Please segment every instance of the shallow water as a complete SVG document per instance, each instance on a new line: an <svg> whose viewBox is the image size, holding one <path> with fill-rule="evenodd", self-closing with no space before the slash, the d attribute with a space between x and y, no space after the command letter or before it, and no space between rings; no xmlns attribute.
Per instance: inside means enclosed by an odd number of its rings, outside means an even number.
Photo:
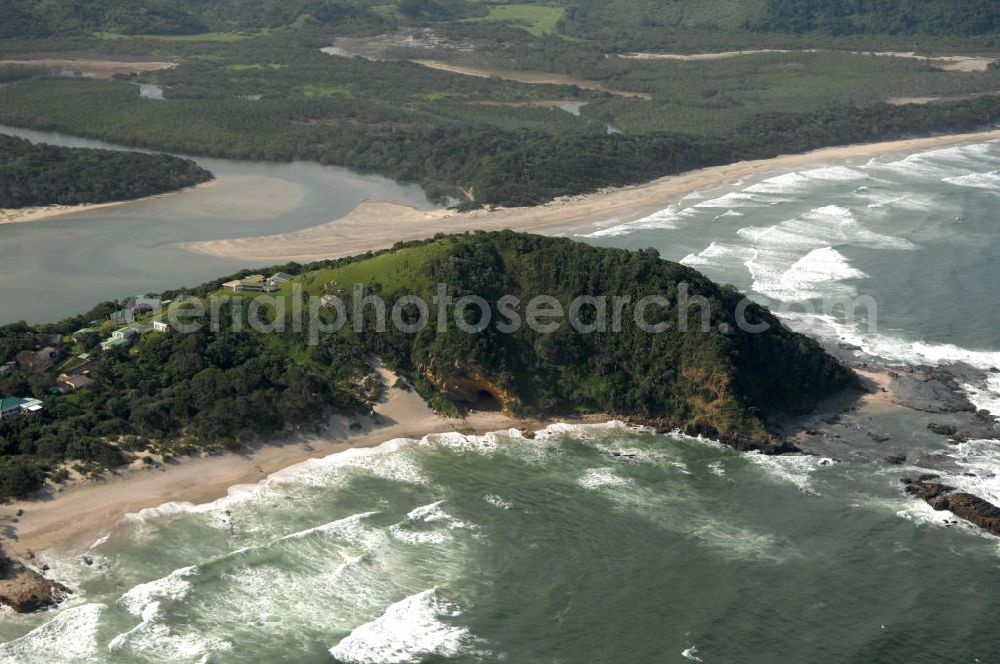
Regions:
<svg viewBox="0 0 1000 664"><path fill-rule="evenodd" d="M378 176L361 175L345 169L304 162L280 163L245 162L197 157L195 161L215 174L219 181L200 189L29 223L0 225L0 279L5 283L0 301L0 325L14 321L45 322L86 311L100 301L197 284L249 266L247 262L194 255L175 246L182 242L248 237L299 230L345 215L365 199L388 200L426 208L432 207L418 185L402 185ZM34 141L67 146L117 148L104 143L62 135L0 126L0 133L15 135Z"/></svg>
<svg viewBox="0 0 1000 664"><path fill-rule="evenodd" d="M54 571L72 580L80 592L55 615L13 618L0 622L0 640L27 634L0 647L0 656L20 661L69 661L68 652L87 653L91 661L453 662L682 662L682 651L708 662L882 662L989 661L999 645L992 620L1000 607L995 571L1000 561L997 541L966 530L941 528L900 517L922 509L861 461L834 462L820 457L765 458L740 454L706 441L653 435L611 427L554 427L535 439L449 434L344 453L294 467L259 485L237 488L225 499L204 506L174 505L133 516L90 552L96 563L89 568L76 557L54 561Z"/></svg>

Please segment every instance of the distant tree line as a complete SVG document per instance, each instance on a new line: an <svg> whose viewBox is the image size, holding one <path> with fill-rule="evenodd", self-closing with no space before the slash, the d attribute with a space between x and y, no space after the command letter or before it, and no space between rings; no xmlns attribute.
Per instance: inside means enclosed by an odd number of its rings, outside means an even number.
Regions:
<svg viewBox="0 0 1000 664"><path fill-rule="evenodd" d="M69 205L127 200L172 191L211 180L212 174L189 160L161 154L145 154L133 152L60 147L46 144L33 144L28 140L0 134L0 208L14 208L51 205Z"/></svg>

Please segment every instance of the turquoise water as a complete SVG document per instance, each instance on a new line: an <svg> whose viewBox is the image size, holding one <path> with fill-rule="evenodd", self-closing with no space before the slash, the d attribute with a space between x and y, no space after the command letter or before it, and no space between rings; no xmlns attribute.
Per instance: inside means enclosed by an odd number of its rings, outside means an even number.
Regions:
<svg viewBox="0 0 1000 664"><path fill-rule="evenodd" d="M766 458L736 453L710 442L601 427L552 427L536 439L443 435L344 453L291 468L261 484L234 489L228 498L204 506L174 505L132 516L89 552L95 564L88 568L76 557L57 562L54 571L72 579L81 592L55 616L7 619L0 632L7 639L40 622L44 626L0 648L7 661L372 662L678 662L686 660L712 662L887 662L991 661L1000 646L993 621L1000 608L997 580L998 542L974 533L919 524L921 508L857 462L815 457Z"/></svg>

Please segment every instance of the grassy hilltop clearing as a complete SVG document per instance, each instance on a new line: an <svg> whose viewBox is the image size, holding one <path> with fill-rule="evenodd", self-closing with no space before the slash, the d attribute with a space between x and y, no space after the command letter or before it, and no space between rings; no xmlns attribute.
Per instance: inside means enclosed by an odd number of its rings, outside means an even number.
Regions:
<svg viewBox="0 0 1000 664"><path fill-rule="evenodd" d="M45 410L32 416L0 419L0 494L20 495L37 487L43 477L63 478L68 466L81 473L99 473L137 455L198 453L318 426L332 413L364 414L381 392L369 358L379 356L437 409L452 414L467 408L499 408L522 415L555 416L594 412L634 418L717 437L741 449L782 450L782 444L767 431L770 417L812 407L818 400L855 383L854 374L826 355L814 341L785 329L767 310L751 304L745 320L768 327L758 335L741 330L734 317L742 297L735 289L715 285L693 269L659 259L656 252L596 248L562 239L501 232L439 237L426 242L409 243L381 253L303 266L292 264L273 268L286 274L274 293L229 292L219 280L194 289L163 294L189 308L215 294L231 298L220 307L221 327L187 334L150 328L159 313L140 315L133 344L97 350L97 342L122 326L107 319L121 303L105 303L87 314L50 325L0 327L0 364L16 359L17 369L0 376L0 393L44 398ZM421 296L430 308L424 328L405 332L390 323L379 333L374 305L366 306L363 318L354 319L354 284L360 284L360 297L377 295L385 299L390 319L392 305L405 296ZM350 320L338 330L319 335L312 344L309 324L295 330L291 298L296 291L312 297L339 296ZM453 298L479 295L490 308L490 323L471 333L456 326L454 305L444 311L449 325L442 331L435 296L440 283ZM51 394L56 374L70 370L81 352L90 352L89 385L66 395ZM528 302L537 295L551 295L563 308L563 315L540 320L555 327L542 333L528 326ZM30 366L35 349L52 335L63 336L69 360L40 371ZM264 323L286 322L283 331L258 333L246 325L250 301L261 298ZM583 302L579 320L593 328L572 329L567 315L574 297L607 296L607 309ZM647 324L669 324L654 334L634 324L635 305L647 294L666 297L643 311ZM500 301L505 294L519 299L507 305L524 324L512 331L498 326L514 319ZM317 319L330 326L339 318L335 302L327 300ZM416 324L420 309L404 300L398 310L403 322ZM621 331L614 331L614 296L631 298L620 310ZM484 321L475 306L460 313L471 328Z"/></svg>
<svg viewBox="0 0 1000 664"><path fill-rule="evenodd" d="M635 183L696 168L832 145L977 129L991 125L1000 114L1000 70L997 66L999 2L991 0L958 3L944 12L936 2L786 2L782 0L559 0L515 3L444 0L367 1L363 0L74 1L47 3L6 0L0 46L0 112L0 123L60 131L159 150L257 160L308 159L421 183L434 201L459 200L461 205L530 205L607 186ZM24 60L74 58L80 71L94 73L94 62L132 62L136 74L94 78L53 77L74 65L25 66ZM138 82L161 86L164 98L140 97ZM730 52L726 57L679 59L678 54ZM150 70L150 59L178 66Z"/></svg>

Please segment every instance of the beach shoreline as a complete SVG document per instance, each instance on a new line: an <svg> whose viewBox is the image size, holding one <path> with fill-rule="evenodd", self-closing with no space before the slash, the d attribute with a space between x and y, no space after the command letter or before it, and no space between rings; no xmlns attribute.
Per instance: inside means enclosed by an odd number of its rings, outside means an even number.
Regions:
<svg viewBox="0 0 1000 664"><path fill-rule="evenodd" d="M644 184L602 190L594 193L560 198L535 207L501 208L463 212L452 210L422 210L406 205L381 201L364 201L346 216L294 232L254 237L180 243L181 248L200 255L257 262L311 261L342 257L388 248L398 242L425 239L439 233L456 233L480 230L510 230L551 235L584 234L636 220L665 208L693 192L731 185L745 178L817 164L914 152L942 147L1000 139L1000 130L831 147L761 160L737 162L664 177Z"/></svg>
<svg viewBox="0 0 1000 664"><path fill-rule="evenodd" d="M138 198L100 203L92 203L73 205L55 205L19 208L0 208L0 225L27 223L42 221L63 216L147 201L194 191L216 185L220 181L214 177L212 179L198 184L171 191Z"/></svg>
<svg viewBox="0 0 1000 664"><path fill-rule="evenodd" d="M0 540L5 554L19 560L37 560L42 552L83 553L101 537L113 531L116 525L128 514L174 502L201 504L224 498L233 486L257 483L274 473L312 458L321 458L353 448L375 447L391 440L402 438L420 439L426 435L456 431L478 435L498 431L544 428L549 423L533 418L523 418L492 411L474 412L461 419L448 418L436 413L414 392L392 387L396 375L380 367L385 390L373 417L333 416L323 431L278 441L266 441L243 452L206 455L150 465L138 461L106 478L76 480L41 497L11 502L0 507L0 523L16 532L16 536ZM612 419L603 415L581 419L579 423L602 423Z"/></svg>

